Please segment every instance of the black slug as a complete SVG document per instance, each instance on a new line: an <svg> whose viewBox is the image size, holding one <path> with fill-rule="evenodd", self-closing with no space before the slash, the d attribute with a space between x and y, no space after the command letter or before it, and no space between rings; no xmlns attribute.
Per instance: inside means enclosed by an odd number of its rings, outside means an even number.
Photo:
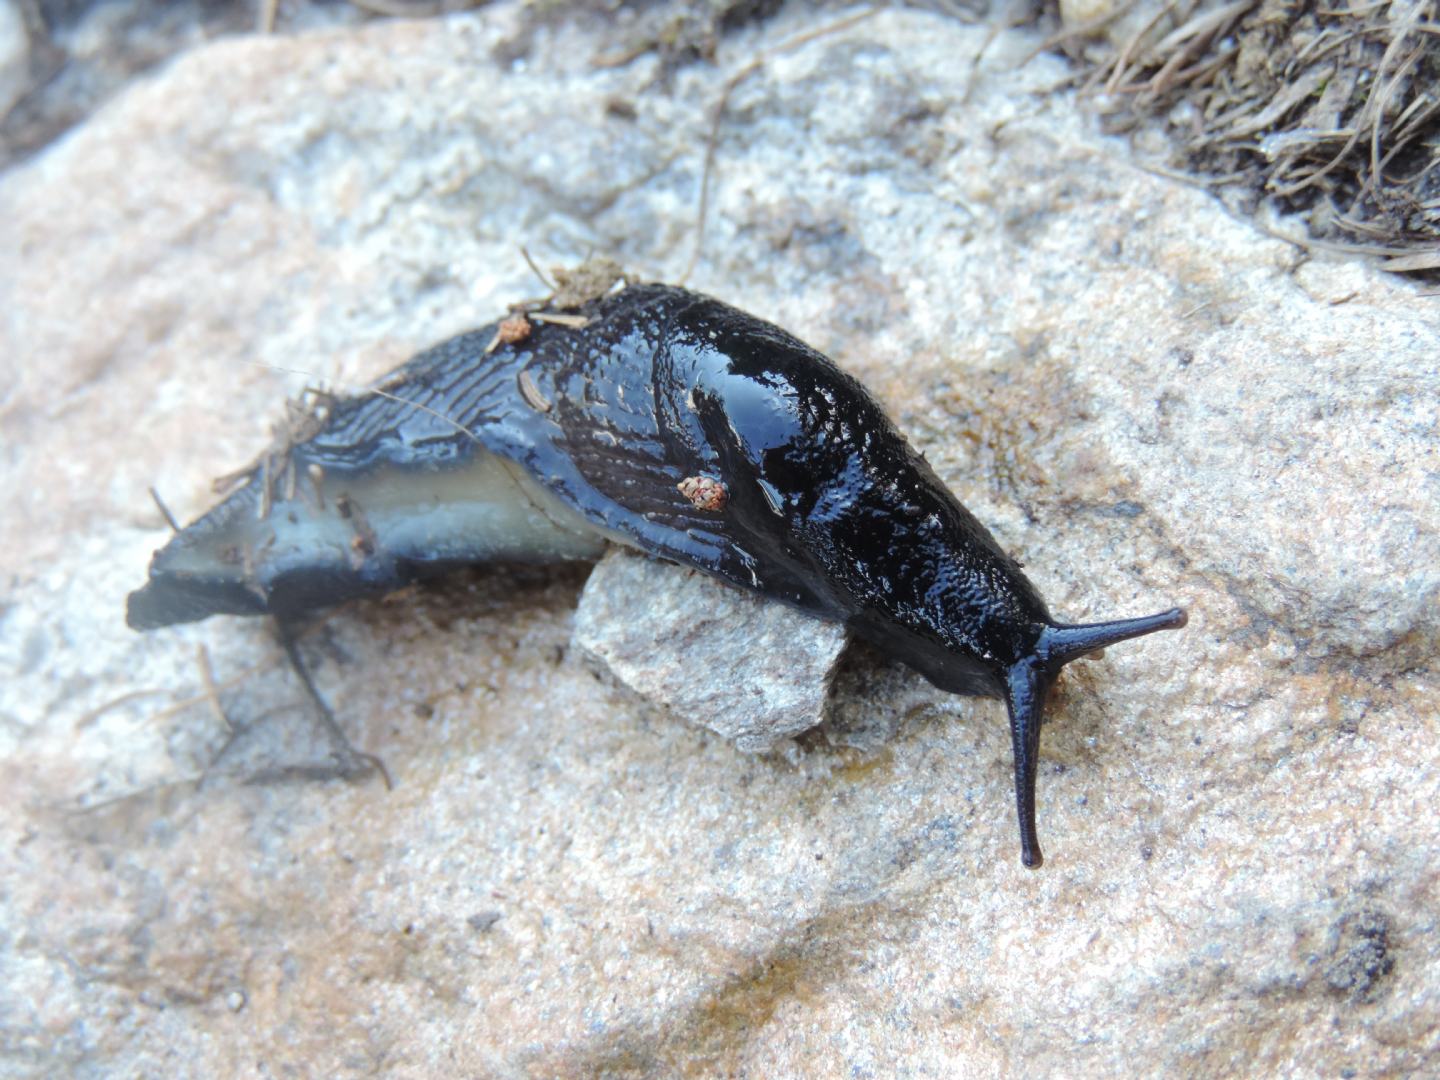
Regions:
<svg viewBox="0 0 1440 1080"><path fill-rule="evenodd" d="M143 630L222 613L293 615L354 596L391 590L457 565L497 560L590 560L611 540L684 564L846 626L946 691L1002 697L1009 705L1023 862L1040 866L1033 800L1045 695L1064 663L1113 643L1185 623L1183 610L1088 626L1057 623L1014 560L944 486L857 380L782 329L709 298L665 285L631 285L562 314L542 310L459 336L418 355L367 395L329 400L242 477L239 488L154 555L147 584L128 598L128 625Z"/></svg>

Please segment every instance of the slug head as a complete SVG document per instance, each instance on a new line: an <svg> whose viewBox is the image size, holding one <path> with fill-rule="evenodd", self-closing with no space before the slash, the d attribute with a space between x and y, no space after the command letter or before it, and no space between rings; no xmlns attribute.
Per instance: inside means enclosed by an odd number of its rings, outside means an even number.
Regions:
<svg viewBox="0 0 1440 1080"><path fill-rule="evenodd" d="M1036 832L1035 801L1039 740L1046 696L1064 664L1116 643L1162 630L1183 627L1188 619L1183 609L1177 608L1146 617L1085 625L1048 625L1042 629L1031 653L1008 667L1005 691L1011 726L1017 809L1020 827L1022 863L1028 868L1038 868L1044 863Z"/></svg>

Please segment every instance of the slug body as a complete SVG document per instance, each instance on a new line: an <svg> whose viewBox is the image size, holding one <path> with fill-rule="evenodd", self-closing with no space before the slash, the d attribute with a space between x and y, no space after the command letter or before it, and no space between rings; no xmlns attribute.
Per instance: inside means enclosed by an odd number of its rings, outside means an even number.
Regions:
<svg viewBox="0 0 1440 1080"><path fill-rule="evenodd" d="M1115 642L1184 623L1178 608L1145 618L1081 626L1057 623L1017 564L942 484L861 385L823 356L778 328L705 296L662 285L630 286L578 308L584 326L538 321L522 341L503 341L492 326L457 337L414 358L371 394L338 400L313 435L280 448L225 501L174 538L152 561L149 584L129 597L128 623L142 630L221 613L289 615L361 594L387 591L459 564L499 560L595 559L609 540L681 563L846 626L946 691L1001 697L1009 704L1023 862L1038 867L1034 793L1044 695L1064 663Z"/></svg>

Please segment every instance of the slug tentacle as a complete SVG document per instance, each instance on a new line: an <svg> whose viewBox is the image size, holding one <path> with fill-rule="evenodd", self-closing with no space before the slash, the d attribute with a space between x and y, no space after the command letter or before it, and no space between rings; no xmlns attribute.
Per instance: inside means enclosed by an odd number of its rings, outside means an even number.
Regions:
<svg viewBox="0 0 1440 1080"><path fill-rule="evenodd" d="M1056 670L1066 663L1114 644L1162 630L1180 628L1186 625L1187 615L1183 609L1174 608L1149 616L1091 624L1048 626L1041 634L1037 650L1042 659Z"/></svg>
<svg viewBox="0 0 1440 1080"><path fill-rule="evenodd" d="M1047 625L1040 632L1032 653L1012 665L1007 672L1006 697L1012 736L1016 801L1021 835L1022 861L1027 868L1037 868L1044 864L1036 830L1036 784L1038 768L1038 749L1046 696L1064 664L1118 642L1186 625L1185 611L1175 608L1149 616L1093 624Z"/></svg>
<svg viewBox="0 0 1440 1080"><path fill-rule="evenodd" d="M786 331L720 302L670 285L632 285L579 303L526 307L524 320L465 333L416 356L366 396L327 399L325 411L306 414L218 506L173 537L152 561L148 583L129 597L128 623L143 630L220 613L289 615L401 586L457 565L516 560L543 562L596 559L609 541L626 544L846 626L946 691L1004 698L1009 707L1023 862L1041 865L1034 811L1040 728L1046 693L1065 663L1116 642L1185 624L1179 608L1143 618L1088 625L1058 624L1031 582L985 527L951 494L860 383Z"/></svg>
<svg viewBox="0 0 1440 1080"><path fill-rule="evenodd" d="M1027 868L1036 869L1043 865L1043 855L1039 845L1036 821L1036 786L1039 756L1039 741L1045 699L1056 675L1034 659L1025 659L1013 665L1008 672L1006 700L1010 719L1016 803L1020 832L1022 862Z"/></svg>

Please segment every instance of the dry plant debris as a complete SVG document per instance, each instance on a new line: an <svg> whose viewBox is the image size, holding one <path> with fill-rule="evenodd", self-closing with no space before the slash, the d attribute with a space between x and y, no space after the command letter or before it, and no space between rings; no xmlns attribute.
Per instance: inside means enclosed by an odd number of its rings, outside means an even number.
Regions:
<svg viewBox="0 0 1440 1080"><path fill-rule="evenodd" d="M1161 126L1175 146L1173 166L1253 209L1261 201L1307 216L1314 245L1385 257L1387 269L1440 275L1440 0L1049 0L1034 14L991 13L998 27L1038 20L1060 28L1044 42L1080 63L1076 79L1098 103L1112 132ZM348 0L342 7L305 0L240 0L222 5L138 0L130 14L103 22L104 44L88 67L68 55L71 39L99 0L17 0L29 41L30 89L0 116L0 169L38 150L134 73L197 40L259 26L279 30L328 18L340 23L377 14L421 17L478 6L481 0ZM713 58L716 40L727 31L770 18L778 0L681 0L649 6L618 47L595 56L597 65L621 63L651 49L663 55L661 83L683 63ZM537 0L532 12L536 25L598 9L582 0ZM727 83L716 112L719 122L729 90L773 53L828 31L822 24L756 56ZM978 13L951 0L930 0L936 9L968 21ZM704 172L712 171L713 134Z"/></svg>
<svg viewBox="0 0 1440 1080"><path fill-rule="evenodd" d="M1111 131L1128 131L1159 118L1176 144L1177 167L1209 178L1208 183L1306 215L1318 245L1386 257L1385 268L1398 271L1440 271L1440 10L1436 0L1294 2L1290 0L1177 0L1134 22L1135 30L1093 38L1117 18L1140 13L1137 4L1123 4L1051 40L1086 66L1085 89L1098 99Z"/></svg>

